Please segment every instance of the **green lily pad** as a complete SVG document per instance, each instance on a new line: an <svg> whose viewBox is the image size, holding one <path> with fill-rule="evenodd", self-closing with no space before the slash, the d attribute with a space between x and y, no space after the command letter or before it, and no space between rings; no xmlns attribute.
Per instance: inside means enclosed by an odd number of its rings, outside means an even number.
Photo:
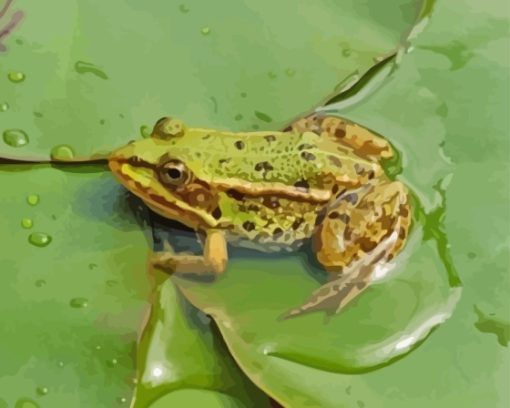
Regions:
<svg viewBox="0 0 510 408"><path fill-rule="evenodd" d="M1 165L0 176L3 189L1 202L0 235L2 254L0 259L1 281L0 370L0 395L10 406L30 398L42 406L115 406L131 397L134 374L133 354L136 344L137 329L148 306L149 285L144 276L147 242L143 232L145 227L137 222L124 200L125 196L102 167L83 168L78 167L65 171L45 166ZM101 394L96 392L101 383Z"/></svg>
<svg viewBox="0 0 510 408"><path fill-rule="evenodd" d="M509 184L508 175L509 127L507 119L508 103L508 33L501 18L501 7L483 7L474 1L459 1L438 5L436 21L420 39L390 80L368 99L360 102L334 105L322 110L342 114L387 136L402 152L402 179L416 192L428 220L438 227L432 230L425 228L424 233L429 239L417 246L408 246L407 264L401 261L402 273L366 292L340 315L327 320L320 316L307 316L295 320L276 323L277 310L283 311L301 301L316 283L309 275L308 258L280 259L254 256L248 259L234 257L225 276L210 285L175 277L179 286L191 301L215 318L232 354L253 381L282 404L293 407L376 406L408 407L437 406L508 406L509 357L505 338L509 324L508 230ZM373 349L368 348L358 354L356 347L363 350L363 337L372 331L382 336L393 329L409 310L398 306L407 298L396 288L403 281L423 291L424 307L435 304L428 296L426 279L437 290L434 276L448 275L439 262L427 269L422 260L442 259L457 264L465 289L453 316L413 352L382 367L369 364ZM461 15L465 25L451 25L459 16L459 10L475 10ZM399 310L386 321L384 312L392 306ZM411 281L421 275L412 269L422 269L424 281ZM448 280L458 284L458 279L450 272ZM378 368L370 373L359 373L370 368ZM382 314L379 325L372 320ZM490 87L490 98L482 97ZM334 341L325 345L327 336ZM477 28L472 33L469 24Z"/></svg>
<svg viewBox="0 0 510 408"><path fill-rule="evenodd" d="M150 316L139 344L138 353L138 379L135 394L134 407L162 407L172 404L180 404L188 406L250 407L269 407L269 399L248 380L234 363L220 337L216 334L210 318L190 305L178 292L166 273L155 271L158 284Z"/></svg>
<svg viewBox="0 0 510 408"><path fill-rule="evenodd" d="M0 157L39 160L48 159L70 161L103 156L113 148L144 135L146 129L162 116L172 115L195 125L242 130L269 128L278 129L302 112L309 111L327 98L334 90L347 89L377 61L395 52L426 11L423 0L400 0L384 4L376 0L361 4L355 1L316 4L272 1L207 3L160 1L135 4L119 0L109 2L72 0L64 3L54 0L43 3L20 0L11 5L11 13L24 13L24 19L3 42L7 50L0 52L1 125L0 133L9 132L8 142L0 142ZM23 143L13 139L12 131L25 135Z"/></svg>
<svg viewBox="0 0 510 408"><path fill-rule="evenodd" d="M131 399L136 381L135 354L138 332L148 311L152 283L145 270L149 245L143 207L118 186L104 167L91 166L56 168L47 166L1 165L0 178L3 189L1 202L0 233L2 252L0 259L1 302L0 347L0 407L4 401L8 406L53 407L85 406L102 407L126 406ZM257 400L262 408L268 402L265 396L247 381L211 332L208 324L190 321L168 279L156 293L164 292L164 304L171 318L163 319L169 335L163 338L152 337L148 346L156 347L192 345L188 356L181 354L176 348L165 354L165 363L179 368L178 379L162 391L183 390L170 399L194 401L199 398L240 401ZM205 388L204 394L187 395L186 388ZM145 384L142 379L137 387L137 397ZM200 351L205 360L195 359ZM216 398L214 393L218 390L225 391Z"/></svg>

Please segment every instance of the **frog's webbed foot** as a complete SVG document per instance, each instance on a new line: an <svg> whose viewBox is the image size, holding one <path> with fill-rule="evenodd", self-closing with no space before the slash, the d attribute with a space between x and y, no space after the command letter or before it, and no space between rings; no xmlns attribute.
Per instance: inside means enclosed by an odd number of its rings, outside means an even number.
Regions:
<svg viewBox="0 0 510 408"><path fill-rule="evenodd" d="M219 274L225 271L228 258L226 240L223 232L218 230L212 230L207 232L205 239L203 255L192 255L176 254L169 250L162 252L154 253L150 261L153 266L160 268L170 273L199 274L211 274L209 273Z"/></svg>
<svg viewBox="0 0 510 408"><path fill-rule="evenodd" d="M410 214L405 186L399 182L379 184L360 199L350 197L329 212L317 233L314 241L317 259L332 276L332 280L315 291L305 304L288 312L284 317L293 317L310 311L324 310L337 313L370 285L374 271L378 266L386 263L394 257L403 246L410 224ZM348 207L353 204L353 208Z"/></svg>

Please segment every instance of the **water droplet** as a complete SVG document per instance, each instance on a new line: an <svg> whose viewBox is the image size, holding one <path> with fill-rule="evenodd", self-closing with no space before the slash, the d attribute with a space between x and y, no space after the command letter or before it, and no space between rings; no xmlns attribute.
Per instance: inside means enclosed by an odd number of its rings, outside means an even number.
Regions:
<svg viewBox="0 0 510 408"><path fill-rule="evenodd" d="M352 50L348 48L346 48L342 50L342 54L344 57L348 57L352 54Z"/></svg>
<svg viewBox="0 0 510 408"><path fill-rule="evenodd" d="M107 286L112 287L116 286L119 282L115 280L107 280L106 282Z"/></svg>
<svg viewBox="0 0 510 408"><path fill-rule="evenodd" d="M24 81L25 79L25 74L21 72L12 71L8 73L8 78L11 82L15 83L19 83Z"/></svg>
<svg viewBox="0 0 510 408"><path fill-rule="evenodd" d="M242 114L238 114L233 118L237 121L239 121L243 119L243 115Z"/></svg>
<svg viewBox="0 0 510 408"><path fill-rule="evenodd" d="M48 394L48 388L46 387L37 387L36 390L37 394L41 395L42 396Z"/></svg>
<svg viewBox="0 0 510 408"><path fill-rule="evenodd" d="M37 118L42 118L43 116L43 114L39 112L33 112L34 116L39 117Z"/></svg>
<svg viewBox="0 0 510 408"><path fill-rule="evenodd" d="M18 38L18 39L15 40L16 44L21 45L25 44L24 43L23 40Z"/></svg>
<svg viewBox="0 0 510 408"><path fill-rule="evenodd" d="M182 3L179 7L179 10L183 13L188 13L190 9L189 8L187 5L183 4Z"/></svg>
<svg viewBox="0 0 510 408"><path fill-rule="evenodd" d="M204 27L201 29L201 33L204 35L206 35L210 34L211 29L209 28L211 27Z"/></svg>
<svg viewBox="0 0 510 408"><path fill-rule="evenodd" d="M97 350L101 350L102 346L101 348L101 345L96 345L95 348Z"/></svg>
<svg viewBox="0 0 510 408"><path fill-rule="evenodd" d="M8 110L9 108L9 104L5 102L0 104L0 112L4 112Z"/></svg>
<svg viewBox="0 0 510 408"><path fill-rule="evenodd" d="M64 367L64 362L63 361L59 361L57 365L60 367Z"/></svg>
<svg viewBox="0 0 510 408"><path fill-rule="evenodd" d="M359 408L363 408L365 407L365 403L363 401L359 400L358 399L357 404Z"/></svg>
<svg viewBox="0 0 510 408"><path fill-rule="evenodd" d="M117 365L118 364L118 360L115 358L111 359L106 361L108 362L106 362L108 366L113 367Z"/></svg>
<svg viewBox="0 0 510 408"><path fill-rule="evenodd" d="M68 145L56 145L58 146L53 147L51 151L50 156L52 160L65 161L70 160L74 158L74 152L70 146Z"/></svg>
<svg viewBox="0 0 510 408"><path fill-rule="evenodd" d="M90 270L94 269L98 267L98 265L94 263L90 263L88 266L88 267Z"/></svg>
<svg viewBox="0 0 510 408"><path fill-rule="evenodd" d="M469 253L467 255L469 259L475 259L476 257L476 253L472 252L467 252Z"/></svg>
<svg viewBox="0 0 510 408"><path fill-rule="evenodd" d="M21 222L21 226L26 229L28 229L32 228L33 224L33 221L31 219L27 218L23 218Z"/></svg>
<svg viewBox="0 0 510 408"><path fill-rule="evenodd" d="M105 119L102 119L99 121L100 125L104 125L106 123Z"/></svg>
<svg viewBox="0 0 510 408"><path fill-rule="evenodd" d="M140 128L140 133L143 138L149 138L151 135L151 129L150 127L146 125L142 125Z"/></svg>
<svg viewBox="0 0 510 408"><path fill-rule="evenodd" d="M255 124L253 126L252 124L252 129L257 130L259 129L259 125Z"/></svg>
<svg viewBox="0 0 510 408"><path fill-rule="evenodd" d="M19 129L8 129L3 132L3 139L6 144L13 147L21 147L28 144L29 140L28 135L23 130Z"/></svg>
<svg viewBox="0 0 510 408"><path fill-rule="evenodd" d="M125 117L125 115L121 113L119 114L119 118L124 119Z"/></svg>
<svg viewBox="0 0 510 408"><path fill-rule="evenodd" d="M277 77L276 73L273 71L269 71L267 74L270 79L276 79Z"/></svg>
<svg viewBox="0 0 510 408"><path fill-rule="evenodd" d="M124 397L120 397L119 399L118 397L118 402L123 404L127 402L127 399Z"/></svg>
<svg viewBox="0 0 510 408"><path fill-rule="evenodd" d="M295 75L295 70L291 68L287 68L285 72L288 77L291 77Z"/></svg>
<svg viewBox="0 0 510 408"><path fill-rule="evenodd" d="M40 406L34 401L30 399L26 398L20 398L22 399L18 399L15 404L15 408L40 408Z"/></svg>
<svg viewBox="0 0 510 408"><path fill-rule="evenodd" d="M268 123L272 122L272 118L268 115L262 112L256 111L254 113L257 118L264 122Z"/></svg>
<svg viewBox="0 0 510 408"><path fill-rule="evenodd" d="M35 284L36 287L44 287L42 286L46 285L46 281L42 279L40 279L36 281Z"/></svg>
<svg viewBox="0 0 510 408"><path fill-rule="evenodd" d="M50 244L51 240L52 240L51 236L45 233L40 232L36 232L31 234L30 234L28 239L30 243L36 246L40 247L44 247Z"/></svg>
<svg viewBox="0 0 510 408"><path fill-rule="evenodd" d="M35 195L29 195L27 198L27 203L33 206L38 204L39 202L39 196L34 194Z"/></svg>
<svg viewBox="0 0 510 408"><path fill-rule="evenodd" d="M73 298L69 303L71 307L76 308L86 308L88 305L88 299L81 297L76 297L78 298Z"/></svg>
<svg viewBox="0 0 510 408"><path fill-rule="evenodd" d="M102 79L107 80L108 78L107 74L100 68L95 65L94 64L82 61L77 61L74 66L75 70L80 74L90 73Z"/></svg>
<svg viewBox="0 0 510 408"><path fill-rule="evenodd" d="M240 96L243 98L246 98L247 97L247 93L245 92L241 92Z"/></svg>

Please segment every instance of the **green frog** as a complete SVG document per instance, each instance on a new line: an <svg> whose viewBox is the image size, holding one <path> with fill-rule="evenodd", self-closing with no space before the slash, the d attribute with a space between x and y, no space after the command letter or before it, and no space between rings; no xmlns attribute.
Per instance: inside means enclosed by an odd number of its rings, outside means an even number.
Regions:
<svg viewBox="0 0 510 408"><path fill-rule="evenodd" d="M212 129L187 127L182 121L166 116L155 124L150 138L133 142L112 153L108 163L114 175L125 187L143 200L149 208L166 218L178 221L196 231L203 240L203 255L175 254L171 249L153 254L151 261L153 265L173 273L220 274L226 269L228 258L227 243L270 252L295 250L307 242L311 242L317 261L331 276L331 281L321 287L301 306L288 311L286 317L295 316L305 312L332 307L338 312L370 284L376 267L391 260L404 246L411 222L408 191L401 182L389 180L379 162L393 156L391 144L367 129L342 118L315 114L296 121L283 131L229 132Z"/></svg>

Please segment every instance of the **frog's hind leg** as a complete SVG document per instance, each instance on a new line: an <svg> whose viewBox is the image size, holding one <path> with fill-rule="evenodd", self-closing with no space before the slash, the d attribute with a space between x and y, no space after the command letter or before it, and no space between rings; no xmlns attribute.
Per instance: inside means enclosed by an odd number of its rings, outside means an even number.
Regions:
<svg viewBox="0 0 510 408"><path fill-rule="evenodd" d="M402 248L410 226L410 216L407 193L403 184L399 182L378 184L360 199L346 196L340 204L329 212L316 234L314 243L317 259L332 276L332 280L314 292L308 301L301 306L288 312L285 317L290 317L317 310L324 310L337 313L347 304L369 286L375 268L391 260Z"/></svg>
<svg viewBox="0 0 510 408"><path fill-rule="evenodd" d="M386 140L367 129L344 118L329 116L321 116L317 114L313 114L298 120L291 124L286 130L291 130L295 132L302 133L309 131L316 133L329 138L336 143L342 144L348 147L361 157L375 160L391 158L394 154L390 144Z"/></svg>
<svg viewBox="0 0 510 408"><path fill-rule="evenodd" d="M225 270L228 258L226 240L223 232L218 230L212 230L207 232L205 239L203 255L181 255L168 251L154 254L151 260L152 265L163 269L171 273L197 274L201 275L210 273L219 274Z"/></svg>

